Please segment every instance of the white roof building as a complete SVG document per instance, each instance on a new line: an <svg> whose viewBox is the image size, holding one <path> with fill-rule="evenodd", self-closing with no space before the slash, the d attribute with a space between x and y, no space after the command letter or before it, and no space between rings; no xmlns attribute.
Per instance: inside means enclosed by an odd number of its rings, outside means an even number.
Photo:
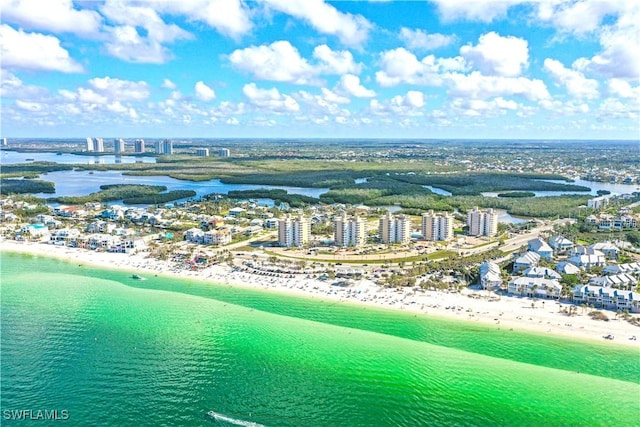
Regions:
<svg viewBox="0 0 640 427"><path fill-rule="evenodd" d="M558 281L553 279L522 277L517 277L508 282L508 293L521 295L531 297L559 297L562 289L562 287Z"/></svg>
<svg viewBox="0 0 640 427"><path fill-rule="evenodd" d="M561 280L561 275L555 271L549 268L537 267L531 267L523 272L524 277L537 278L543 278Z"/></svg>
<svg viewBox="0 0 640 427"><path fill-rule="evenodd" d="M500 268L497 264L490 261L484 261L480 266L479 272L480 274L480 286L484 289L493 289L500 288L502 284L502 278Z"/></svg>

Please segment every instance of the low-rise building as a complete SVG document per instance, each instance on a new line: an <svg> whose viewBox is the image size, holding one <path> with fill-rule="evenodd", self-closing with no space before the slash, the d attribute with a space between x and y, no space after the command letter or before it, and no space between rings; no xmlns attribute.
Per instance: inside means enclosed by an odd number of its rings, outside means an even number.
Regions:
<svg viewBox="0 0 640 427"><path fill-rule="evenodd" d="M635 313L640 312L640 293L631 291L592 285L578 285L573 288L573 301L577 303L582 303L596 307L600 307L625 311L626 310Z"/></svg>
<svg viewBox="0 0 640 427"><path fill-rule="evenodd" d="M610 287L620 289L631 289L635 288L638 284L638 279L631 275L626 273L622 273L618 274L595 277L590 279L588 284L604 287Z"/></svg>
<svg viewBox="0 0 640 427"><path fill-rule="evenodd" d="M540 267L531 267L531 268L524 270L522 274L526 277L535 278L543 278L559 280L561 279L561 275L557 272L552 269L548 268Z"/></svg>
<svg viewBox="0 0 640 427"><path fill-rule="evenodd" d="M543 240L539 238L529 240L528 245L528 250L537 253L542 258L547 260L551 260L553 256L553 249Z"/></svg>
<svg viewBox="0 0 640 427"><path fill-rule="evenodd" d="M561 235L557 235L552 237L549 241L549 246L553 249L556 254L563 254L568 252L574 247L574 243L568 239Z"/></svg>
<svg viewBox="0 0 640 427"><path fill-rule="evenodd" d="M549 279L534 277L516 277L509 281L507 290L510 294L530 297L543 298L560 298L562 287L558 281L554 279Z"/></svg>

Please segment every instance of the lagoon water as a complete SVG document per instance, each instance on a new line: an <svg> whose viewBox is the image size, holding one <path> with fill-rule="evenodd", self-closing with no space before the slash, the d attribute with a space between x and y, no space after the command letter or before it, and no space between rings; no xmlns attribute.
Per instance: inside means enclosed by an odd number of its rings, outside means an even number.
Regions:
<svg viewBox="0 0 640 427"><path fill-rule="evenodd" d="M636 350L609 343L587 343L508 331L489 326L440 320L426 316L284 295L279 293L155 277L143 281L130 279L131 273L90 268L51 259L0 252L2 380L0 401L2 410L68 410L68 425L165 425L206 426L205 412L213 410L235 419L271 426L502 425L510 426L571 425L628 425L637 419L640 408L640 356ZM4 418L2 425L19 425Z"/></svg>
<svg viewBox="0 0 640 427"><path fill-rule="evenodd" d="M116 164L120 163L124 164L133 163L156 163L155 157L145 156L117 155L80 155L68 153L57 154L52 152L18 152L7 150L3 150L0 154L0 164L7 165L12 164L27 163L31 161L37 161L52 162L64 164ZM25 159L32 159L28 161Z"/></svg>

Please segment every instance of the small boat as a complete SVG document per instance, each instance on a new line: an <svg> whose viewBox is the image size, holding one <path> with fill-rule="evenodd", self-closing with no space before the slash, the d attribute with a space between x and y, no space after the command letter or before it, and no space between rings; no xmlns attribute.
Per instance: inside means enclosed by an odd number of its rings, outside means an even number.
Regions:
<svg viewBox="0 0 640 427"><path fill-rule="evenodd" d="M263 425L254 422L237 419L218 413L210 410L207 414L211 419L224 423L241 426L248 427L264 427Z"/></svg>
<svg viewBox="0 0 640 427"><path fill-rule="evenodd" d="M138 280L146 280L141 276L140 276L137 274L132 274L131 278Z"/></svg>

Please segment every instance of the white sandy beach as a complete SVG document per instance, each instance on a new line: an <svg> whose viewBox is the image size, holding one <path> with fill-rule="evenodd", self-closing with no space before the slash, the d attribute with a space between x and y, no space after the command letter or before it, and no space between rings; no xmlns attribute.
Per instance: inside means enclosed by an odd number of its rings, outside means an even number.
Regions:
<svg viewBox="0 0 640 427"><path fill-rule="evenodd" d="M360 280L348 287L333 286L329 283L301 275L291 278L267 276L240 270L235 271L227 265L218 265L195 271L181 268L168 261L161 261L149 258L144 253L135 255L98 252L39 243L30 243L2 240L0 244L0 250L51 257L98 267L122 269L142 275L162 275L201 280L219 284L293 293L319 299L330 299L347 303L367 304L385 308L410 311L424 315L479 323L506 330L523 331L596 341L613 345L624 345L640 348L640 340L631 340L631 336L640 336L640 328L615 317L614 311L604 311L609 318L609 322L593 320L578 306L577 315L569 316L560 312L560 305L556 300L537 301L532 309L532 299L515 297L487 298L488 294L484 291L465 289L460 293L429 291L415 293L409 289L399 291L380 287L368 280ZM606 340L602 337L612 334L615 340Z"/></svg>

